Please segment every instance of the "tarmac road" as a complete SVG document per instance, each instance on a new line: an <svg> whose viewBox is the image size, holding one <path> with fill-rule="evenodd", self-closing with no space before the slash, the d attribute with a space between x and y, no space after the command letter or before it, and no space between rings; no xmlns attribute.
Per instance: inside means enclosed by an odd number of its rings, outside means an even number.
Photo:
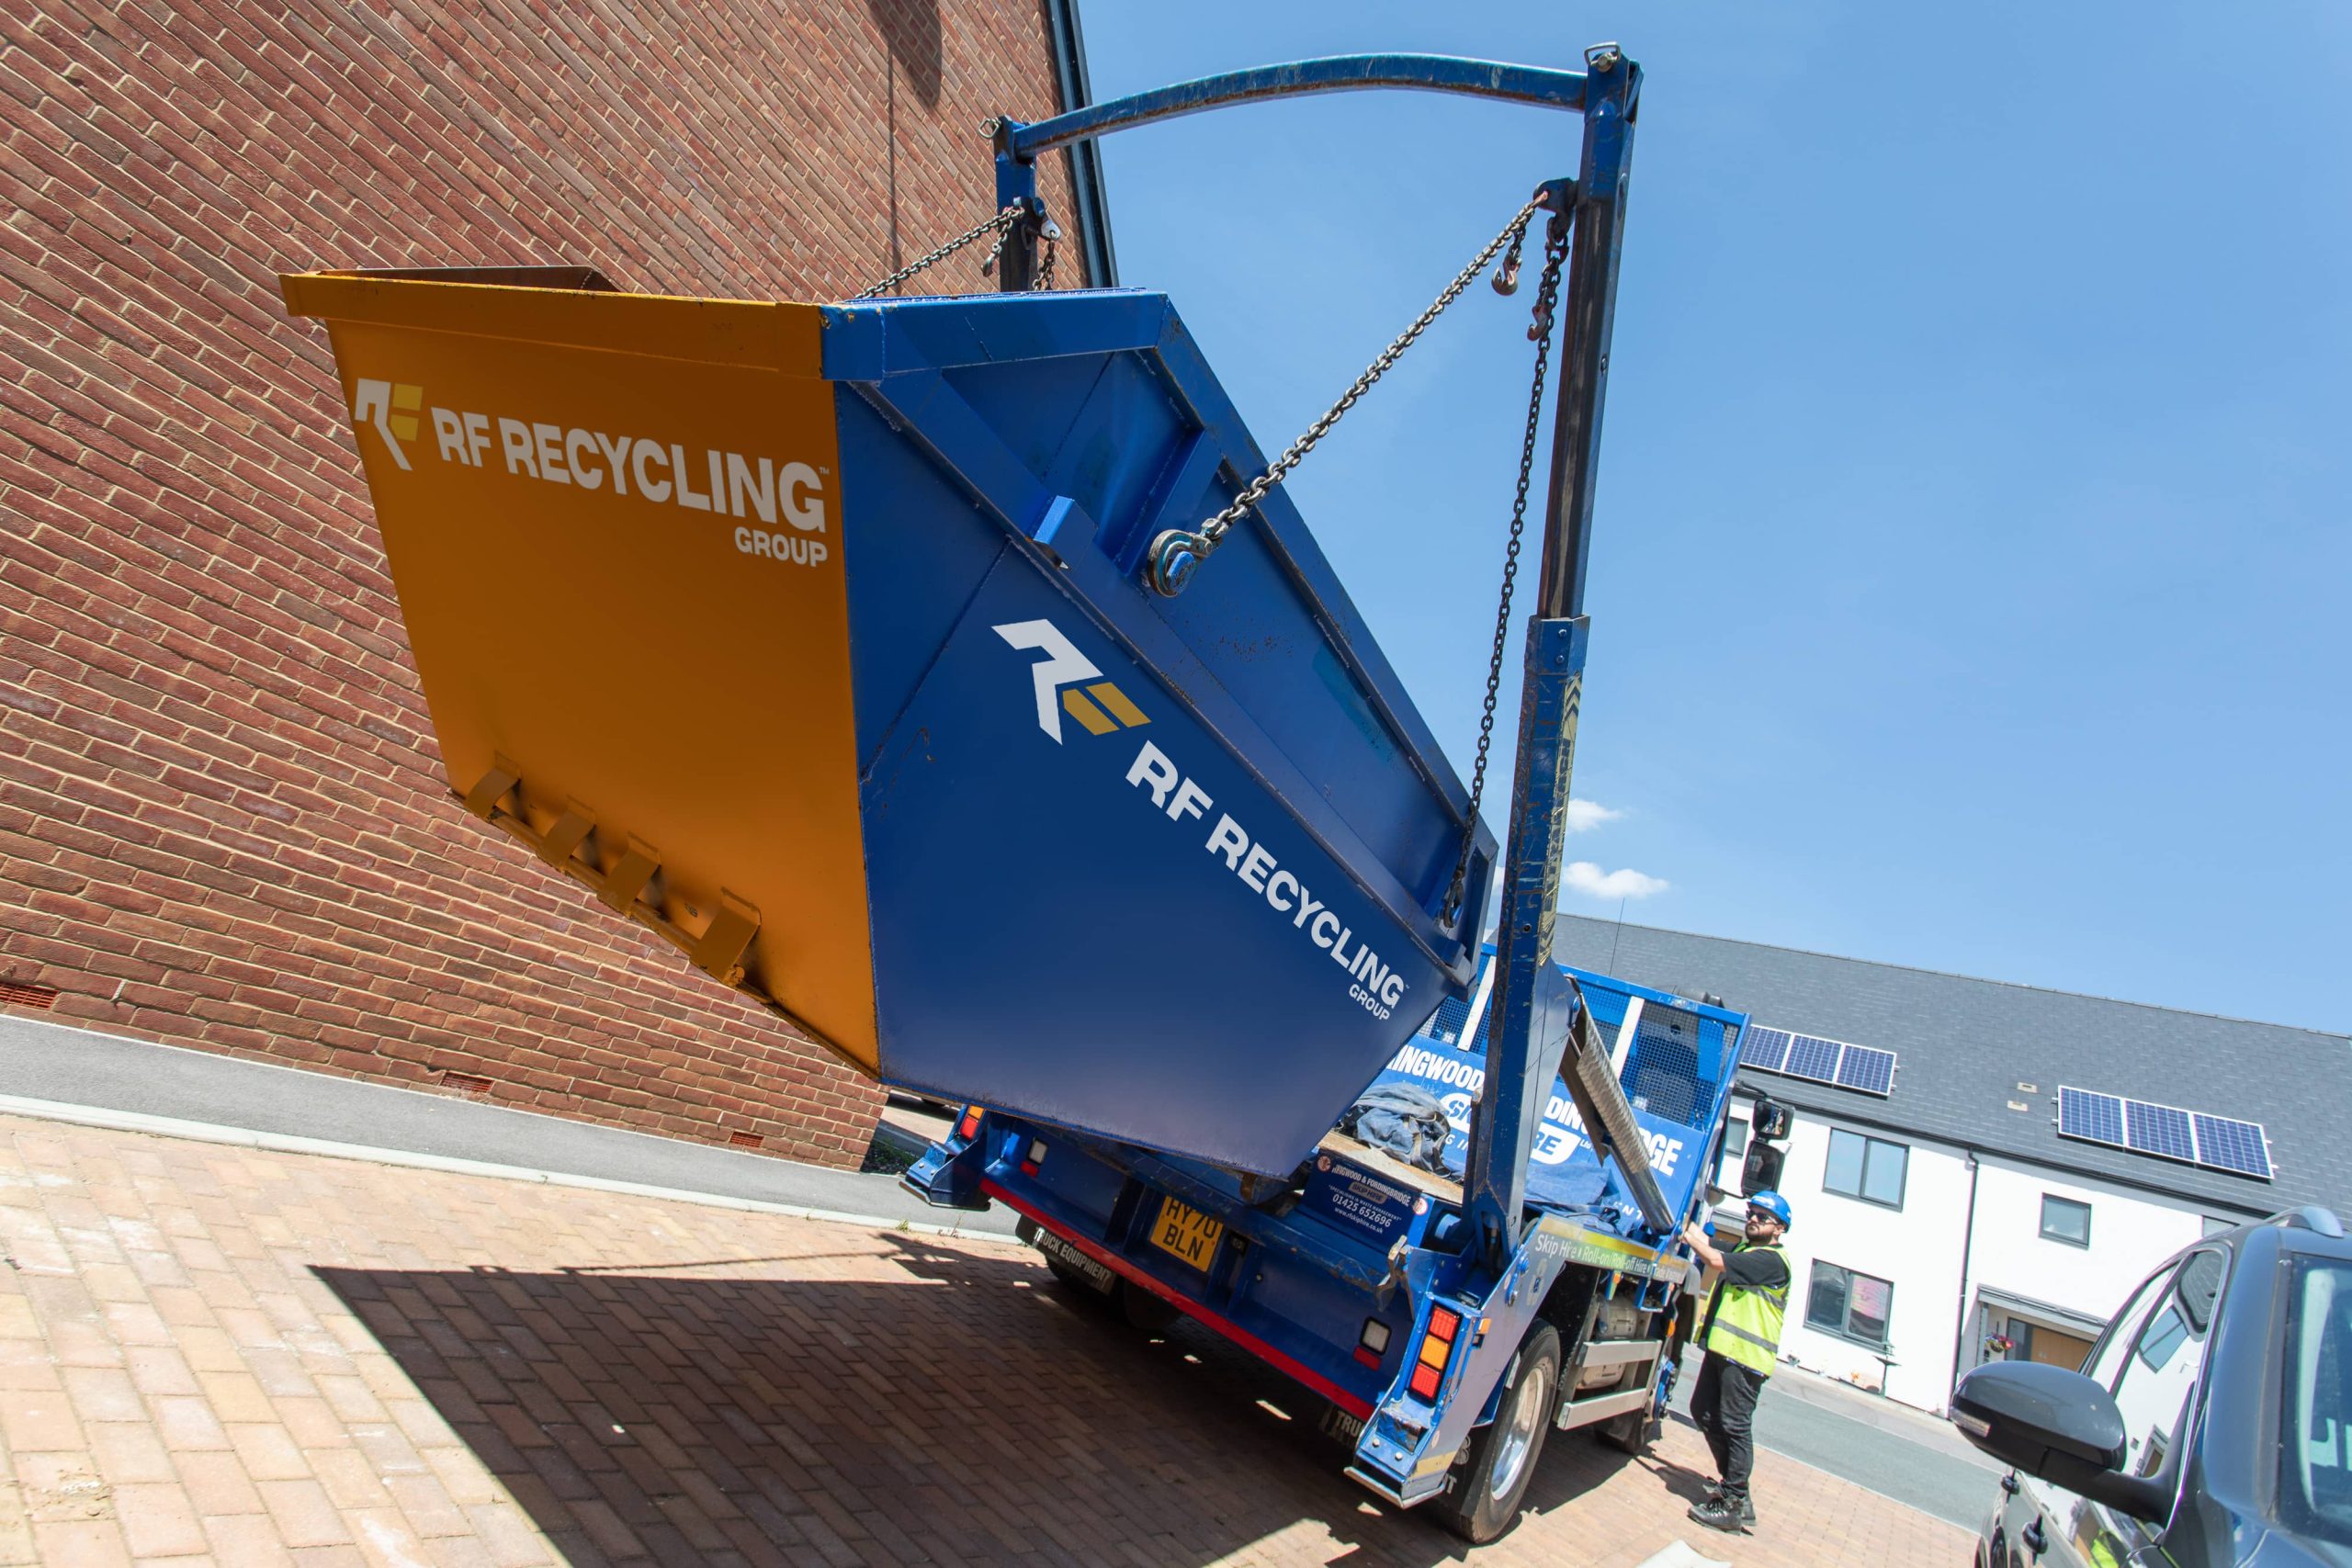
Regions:
<svg viewBox="0 0 2352 1568"><path fill-rule="evenodd" d="M1981 1528L1997 1498L2002 1468L1973 1448L1943 1419L1785 1365L1770 1382L1757 1409L1756 1430L1759 1445L1972 1530ZM1689 1396L1696 1382L1695 1363L1679 1381L1674 1408L1675 1418L1689 1423ZM1758 1509L1770 1509L1770 1496L1760 1496Z"/></svg>

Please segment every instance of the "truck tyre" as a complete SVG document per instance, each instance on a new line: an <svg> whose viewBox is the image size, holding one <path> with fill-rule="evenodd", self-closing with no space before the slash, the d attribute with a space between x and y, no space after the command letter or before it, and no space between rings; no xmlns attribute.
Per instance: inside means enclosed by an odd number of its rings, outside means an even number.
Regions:
<svg viewBox="0 0 2352 1568"><path fill-rule="evenodd" d="M1129 1280L1121 1280L1119 1291L1119 1304L1122 1314L1130 1326L1148 1336L1161 1336L1182 1314L1178 1308L1159 1296Z"/></svg>
<svg viewBox="0 0 2352 1568"><path fill-rule="evenodd" d="M1046 1266L1057 1282L1068 1294L1098 1310L1106 1309L1111 1303L1115 1292L1107 1293L1096 1285L1088 1276L1070 1265L1049 1254L1043 1257Z"/></svg>
<svg viewBox="0 0 2352 1568"><path fill-rule="evenodd" d="M1555 1413L1560 1383L1561 1351L1557 1331L1551 1324L1539 1321L1522 1342L1508 1371L1494 1421L1475 1430L1455 1470L1453 1488L1442 1505L1446 1527L1473 1544L1486 1544L1502 1536L1516 1519Z"/></svg>

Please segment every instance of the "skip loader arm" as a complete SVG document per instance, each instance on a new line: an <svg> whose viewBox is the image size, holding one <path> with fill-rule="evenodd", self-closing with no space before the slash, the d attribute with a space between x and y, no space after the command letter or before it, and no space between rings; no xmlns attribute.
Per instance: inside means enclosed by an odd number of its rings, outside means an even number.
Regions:
<svg viewBox="0 0 2352 1568"><path fill-rule="evenodd" d="M1002 251L1000 288L1029 288L1046 226L1033 164L1043 152L1109 130L1271 96L1385 85L1464 93L1579 111L1583 129L1577 177L1544 186L1553 243L1566 242L1566 321L1536 606L1528 626L1487 1066L1471 1126L1458 1239L1395 1247L1379 1299L1399 1286L1412 1309L1407 1352L1364 1423L1350 1473L1383 1496L1406 1506L1442 1495L1473 1430L1490 1421L1553 1285L1573 1266L1588 1291L1582 1321L1560 1324L1571 1371L1585 1364L1604 1293L1613 1304L1623 1287L1647 1319L1662 1322L1683 1279L1678 1224L1582 992L1551 958L1588 627L1582 604L1640 69L1613 45L1589 50L1583 75L1429 57L1360 56L1273 67L1182 85L1031 124L1001 119L996 128L999 209L1023 209ZM1555 1077L1564 1077L1596 1156L1611 1162L1640 1214L1528 1215L1527 1161ZM956 1138L936 1148L910 1178L936 1202L978 1201L982 1149L977 1109ZM1560 1402L1559 1420L1571 1426L1648 1405L1656 1381L1629 1378L1630 1389ZM1657 1365L1664 1329L1656 1341L1612 1340L1591 1365Z"/></svg>
<svg viewBox="0 0 2352 1568"><path fill-rule="evenodd" d="M1467 1182L1473 1224L1490 1272L1504 1267L1521 1230L1527 1151L1566 1045L1573 1044L1566 1079L1598 1153L1614 1156L1652 1229L1669 1235L1677 1225L1651 1173L1626 1100L1573 987L1560 982L1550 956L1588 627L1582 605L1640 71L1614 44L1588 50L1585 73L1438 56L1376 54L1329 58L1247 70L1171 85L1031 123L1000 118L995 129L999 209L1021 204L1034 218L1005 244L999 283L1008 292L1031 288L1044 213L1036 193L1035 160L1050 151L1109 132L1215 108L1306 94L1396 87L1476 96L1579 112L1583 132L1578 178L1548 186L1553 222L1572 231L1566 299L1567 333L1556 408L1538 604L1529 626L1499 947L1497 1040L1471 1139Z"/></svg>

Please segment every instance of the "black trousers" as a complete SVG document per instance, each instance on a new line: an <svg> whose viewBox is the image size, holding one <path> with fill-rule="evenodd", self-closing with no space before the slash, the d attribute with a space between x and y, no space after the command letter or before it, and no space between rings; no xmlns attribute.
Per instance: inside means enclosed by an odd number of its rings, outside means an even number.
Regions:
<svg viewBox="0 0 2352 1568"><path fill-rule="evenodd" d="M1704 1358L1691 1401L1692 1416L1708 1441L1727 1496L1746 1497L1753 1466L1752 1416L1766 1379L1763 1375L1711 1351Z"/></svg>

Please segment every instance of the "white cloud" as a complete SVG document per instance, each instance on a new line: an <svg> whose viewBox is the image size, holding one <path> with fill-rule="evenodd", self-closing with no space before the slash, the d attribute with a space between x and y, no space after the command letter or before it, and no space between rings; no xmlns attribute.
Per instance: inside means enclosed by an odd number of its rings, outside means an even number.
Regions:
<svg viewBox="0 0 2352 1568"><path fill-rule="evenodd" d="M1645 897L1669 889L1668 882L1628 867L1608 872L1590 861L1577 861L1563 869L1562 881L1564 888L1593 897L1608 900Z"/></svg>
<svg viewBox="0 0 2352 1568"><path fill-rule="evenodd" d="M1602 824L1621 818L1625 813L1621 809L1609 807L1590 800L1578 797L1570 800L1567 809L1566 830L1572 833L1584 832Z"/></svg>

